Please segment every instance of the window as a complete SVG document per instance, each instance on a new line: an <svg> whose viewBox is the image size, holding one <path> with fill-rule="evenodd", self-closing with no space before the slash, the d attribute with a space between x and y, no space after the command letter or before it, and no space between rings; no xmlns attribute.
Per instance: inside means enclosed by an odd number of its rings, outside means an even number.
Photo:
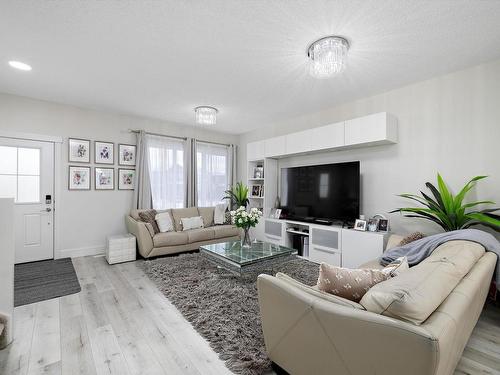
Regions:
<svg viewBox="0 0 500 375"><path fill-rule="evenodd" d="M184 161L184 142L182 141L160 136L147 135L146 141L148 153L148 163L151 186L153 208L157 209L180 208L185 207L185 194L186 196Z"/></svg>
<svg viewBox="0 0 500 375"><path fill-rule="evenodd" d="M230 183L229 178L229 148L226 146L200 142L196 142L196 148L197 186L196 185L197 193L198 206L202 207L207 206L213 206L221 202L224 195L224 191L228 189Z"/></svg>
<svg viewBox="0 0 500 375"><path fill-rule="evenodd" d="M14 198L16 203L36 203L40 202L40 149L32 148L25 148L5 146L0 146L0 197L7 197Z"/></svg>

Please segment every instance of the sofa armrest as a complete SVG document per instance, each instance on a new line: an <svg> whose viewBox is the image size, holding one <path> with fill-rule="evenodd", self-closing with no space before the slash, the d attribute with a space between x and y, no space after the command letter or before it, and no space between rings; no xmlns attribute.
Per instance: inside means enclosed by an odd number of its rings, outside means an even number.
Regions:
<svg viewBox="0 0 500 375"><path fill-rule="evenodd" d="M140 222L127 215L126 218L126 224L128 231L134 235L137 240L138 248L140 255L146 258L152 251L154 246L152 237L146 227L145 223Z"/></svg>
<svg viewBox="0 0 500 375"><path fill-rule="evenodd" d="M259 275L258 280L258 291L262 325L267 353L272 360L288 372L294 374L343 374L434 375L439 357L437 338L421 327L362 310L344 306L319 298L284 281L268 275Z"/></svg>

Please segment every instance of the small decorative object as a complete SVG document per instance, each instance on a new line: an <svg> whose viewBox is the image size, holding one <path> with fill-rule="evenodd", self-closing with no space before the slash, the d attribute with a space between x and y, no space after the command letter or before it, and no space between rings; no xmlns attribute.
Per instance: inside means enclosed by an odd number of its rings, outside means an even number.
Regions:
<svg viewBox="0 0 500 375"><path fill-rule="evenodd" d="M360 231L366 231L367 226L367 222L366 220L356 219L354 226L354 229Z"/></svg>
<svg viewBox="0 0 500 375"><path fill-rule="evenodd" d="M105 142L95 141L94 144L94 160L96 164L114 164L114 143L109 142Z"/></svg>
<svg viewBox="0 0 500 375"><path fill-rule="evenodd" d="M280 199L278 195L275 200L274 207L275 208L279 208L281 205Z"/></svg>
<svg viewBox="0 0 500 375"><path fill-rule="evenodd" d="M260 185L252 185L251 188L251 197L259 197L260 195Z"/></svg>
<svg viewBox="0 0 500 375"><path fill-rule="evenodd" d="M399 208L390 212L397 212L406 213L405 217L418 218L429 220L437 224L445 231L451 231L470 228L475 225L484 225L496 230L500 230L500 216L496 213L500 208L490 208L476 209L480 205L492 205L496 203L488 200L484 201L476 201L464 204L465 197L470 190L476 185L477 181L482 180L488 176L477 176L473 178L455 195L450 191L440 174L438 173L437 178L438 186L437 188L429 182L425 184L432 194L428 195L423 192L421 196L410 194L399 194L400 197L409 199L417 202L425 207Z"/></svg>
<svg viewBox="0 0 500 375"><path fill-rule="evenodd" d="M135 186L135 170L133 169L118 169L118 189L121 190L134 190Z"/></svg>
<svg viewBox="0 0 500 375"><path fill-rule="evenodd" d="M269 212L269 218L275 218L276 212L276 208L271 208Z"/></svg>
<svg viewBox="0 0 500 375"><path fill-rule="evenodd" d="M275 214L275 219L280 219L282 211L282 209L278 209L280 208L276 209Z"/></svg>
<svg viewBox="0 0 500 375"><path fill-rule="evenodd" d="M264 197L264 185L262 185L260 186L259 195L260 197Z"/></svg>
<svg viewBox="0 0 500 375"><path fill-rule="evenodd" d="M73 162L90 163L90 140L71 138L69 138L68 143L68 158L69 162Z"/></svg>
<svg viewBox="0 0 500 375"><path fill-rule="evenodd" d="M94 168L95 172L95 178L94 180L95 184L95 190L114 190L114 168L98 168Z"/></svg>
<svg viewBox="0 0 500 375"><path fill-rule="evenodd" d="M236 210L231 212L232 222L237 228L242 228L244 233L241 238L241 246L245 248L251 248L251 241L249 233L249 229L256 226L258 223L261 216L262 218L262 212L258 209L254 207L247 213L245 206L241 206Z"/></svg>
<svg viewBox="0 0 500 375"><path fill-rule="evenodd" d="M264 176L264 171L263 167L255 167L254 170L254 178L259 179L263 178Z"/></svg>
<svg viewBox="0 0 500 375"><path fill-rule="evenodd" d="M379 221L380 220L376 218L372 218L368 220L367 227L368 231L372 232L376 232L378 228Z"/></svg>
<svg viewBox="0 0 500 375"><path fill-rule="evenodd" d="M230 189L225 191L225 196L221 199L228 199L231 204L231 208L243 206L245 207L249 204L248 196L249 188L240 181L236 183L236 185Z"/></svg>
<svg viewBox="0 0 500 375"><path fill-rule="evenodd" d="M68 183L68 190L90 190L91 168L90 167L74 166L69 166Z"/></svg>
<svg viewBox="0 0 500 375"><path fill-rule="evenodd" d="M379 223L378 230L382 232L388 232L389 230L389 220L387 219L379 219Z"/></svg>
<svg viewBox="0 0 500 375"><path fill-rule="evenodd" d="M135 166L136 162L136 147L135 145L123 144L119 144L119 165L128 166Z"/></svg>

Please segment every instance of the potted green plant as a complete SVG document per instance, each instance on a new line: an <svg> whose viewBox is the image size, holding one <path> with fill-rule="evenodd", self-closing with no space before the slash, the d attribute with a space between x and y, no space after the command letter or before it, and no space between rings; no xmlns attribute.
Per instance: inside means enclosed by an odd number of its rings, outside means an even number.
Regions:
<svg viewBox="0 0 500 375"><path fill-rule="evenodd" d="M492 228L496 230L500 230L500 216L494 213L500 209L500 208L488 208L478 209L477 206L485 205L487 206L495 204L493 201L487 200L464 203L466 196L475 185L479 181L486 178L488 176L477 176L473 178L455 195L450 191L440 174L438 172L437 179L437 189L432 183L428 182L424 185L430 190L430 195L420 191L421 196L410 194L400 194L399 196L419 203L422 207L409 207L396 209L390 212L401 212L405 217L416 218L420 218L432 221L444 229L444 231L451 231L461 229L465 229L475 225L484 225Z"/></svg>
<svg viewBox="0 0 500 375"><path fill-rule="evenodd" d="M248 196L249 188L240 181L236 183L236 185L230 189L225 191L225 196L221 199L228 199L230 203L231 208L240 207L242 206L246 208L249 202Z"/></svg>

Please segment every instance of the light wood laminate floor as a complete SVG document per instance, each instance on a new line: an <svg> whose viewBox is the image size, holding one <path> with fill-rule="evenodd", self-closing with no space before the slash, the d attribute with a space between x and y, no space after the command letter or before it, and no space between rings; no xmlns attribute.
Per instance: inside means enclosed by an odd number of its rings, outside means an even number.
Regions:
<svg viewBox="0 0 500 375"><path fill-rule="evenodd" d="M0 353L0 375L23 374L108 374L128 375L145 374L149 375L162 374L231 374L208 344L191 326L137 266L135 262L108 266L103 257L81 257L73 260L82 288L81 293L19 307L15 309L15 342ZM483 313L473 333L455 374L500 374L500 308L489 306Z"/></svg>

